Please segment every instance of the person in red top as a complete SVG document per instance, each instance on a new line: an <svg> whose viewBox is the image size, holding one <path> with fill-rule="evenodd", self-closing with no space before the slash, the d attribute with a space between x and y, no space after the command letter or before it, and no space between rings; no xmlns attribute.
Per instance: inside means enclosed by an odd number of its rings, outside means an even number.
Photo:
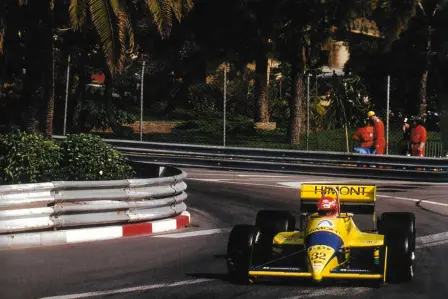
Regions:
<svg viewBox="0 0 448 299"><path fill-rule="evenodd" d="M427 132L425 128L422 124L421 118L417 117L412 117L411 120L410 142L411 150L411 155L414 156L424 157L425 149L425 145L427 141Z"/></svg>
<svg viewBox="0 0 448 299"><path fill-rule="evenodd" d="M373 122L374 130L374 146L376 150L376 155L380 155L384 154L384 150L386 145L385 138L384 127L384 123L376 116L375 112L369 110L368 115L369 119Z"/></svg>
<svg viewBox="0 0 448 299"><path fill-rule="evenodd" d="M369 119L364 120L365 126L363 127L358 128L356 132L352 135L352 140L360 142L360 148L355 148L355 152L356 151L360 153L371 153L371 149L374 143L374 128L372 127Z"/></svg>

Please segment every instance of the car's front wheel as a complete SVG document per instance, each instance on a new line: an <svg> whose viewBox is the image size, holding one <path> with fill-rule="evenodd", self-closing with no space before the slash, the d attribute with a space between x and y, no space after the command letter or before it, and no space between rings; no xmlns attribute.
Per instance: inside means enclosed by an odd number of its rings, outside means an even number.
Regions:
<svg viewBox="0 0 448 299"><path fill-rule="evenodd" d="M258 233L258 229L252 225L235 225L230 233L227 248L227 268L230 279L239 284L245 284L249 283L249 276L248 274L251 261L252 253L255 239Z"/></svg>

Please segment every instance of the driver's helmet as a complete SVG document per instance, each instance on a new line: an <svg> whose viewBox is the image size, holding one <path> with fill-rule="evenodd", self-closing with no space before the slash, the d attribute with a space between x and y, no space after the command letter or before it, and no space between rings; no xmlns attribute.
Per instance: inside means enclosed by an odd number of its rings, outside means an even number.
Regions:
<svg viewBox="0 0 448 299"><path fill-rule="evenodd" d="M336 199L329 197L322 197L318 202L317 206L318 214L321 216L325 216L329 217L336 216L338 212L338 207Z"/></svg>

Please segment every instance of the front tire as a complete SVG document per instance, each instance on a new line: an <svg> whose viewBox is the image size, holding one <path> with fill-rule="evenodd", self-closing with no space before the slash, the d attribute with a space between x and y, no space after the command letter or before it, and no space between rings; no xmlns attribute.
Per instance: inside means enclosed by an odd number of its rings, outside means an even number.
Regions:
<svg viewBox="0 0 448 299"><path fill-rule="evenodd" d="M227 248L227 267L229 276L235 283L242 284L246 284L250 283L248 274L251 261L255 238L259 232L257 228L251 225L235 225L230 233Z"/></svg>

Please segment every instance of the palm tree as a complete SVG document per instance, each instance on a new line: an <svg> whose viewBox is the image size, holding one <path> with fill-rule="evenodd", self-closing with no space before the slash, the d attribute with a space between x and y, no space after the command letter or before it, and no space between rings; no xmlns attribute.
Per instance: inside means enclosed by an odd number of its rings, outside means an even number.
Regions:
<svg viewBox="0 0 448 299"><path fill-rule="evenodd" d="M173 23L172 14L180 23L188 12L190 12L193 6L193 0L130 0L126 1L120 0L72 0L69 9L71 23L75 30L83 30L86 20L89 16L99 37L101 46L104 54L111 78L117 73L122 72L124 61L128 54L134 52L134 25L137 18L148 17L152 19L162 37L166 37L170 34ZM149 14L141 13L146 8Z"/></svg>
<svg viewBox="0 0 448 299"><path fill-rule="evenodd" d="M123 70L125 59L135 52L135 47L134 43L135 37L134 29L138 20L149 18L157 27L158 31L163 38L169 36L174 21L172 16L174 15L178 22L181 22L185 15L189 13L193 6L192 0L83 0L72 0L69 9L70 19L74 30L84 30L89 17L99 37L101 46L107 66L105 74L106 104L108 115L113 131L117 133L120 132L120 126L115 117L113 106L111 99L112 95L113 78L115 74L119 73Z"/></svg>

